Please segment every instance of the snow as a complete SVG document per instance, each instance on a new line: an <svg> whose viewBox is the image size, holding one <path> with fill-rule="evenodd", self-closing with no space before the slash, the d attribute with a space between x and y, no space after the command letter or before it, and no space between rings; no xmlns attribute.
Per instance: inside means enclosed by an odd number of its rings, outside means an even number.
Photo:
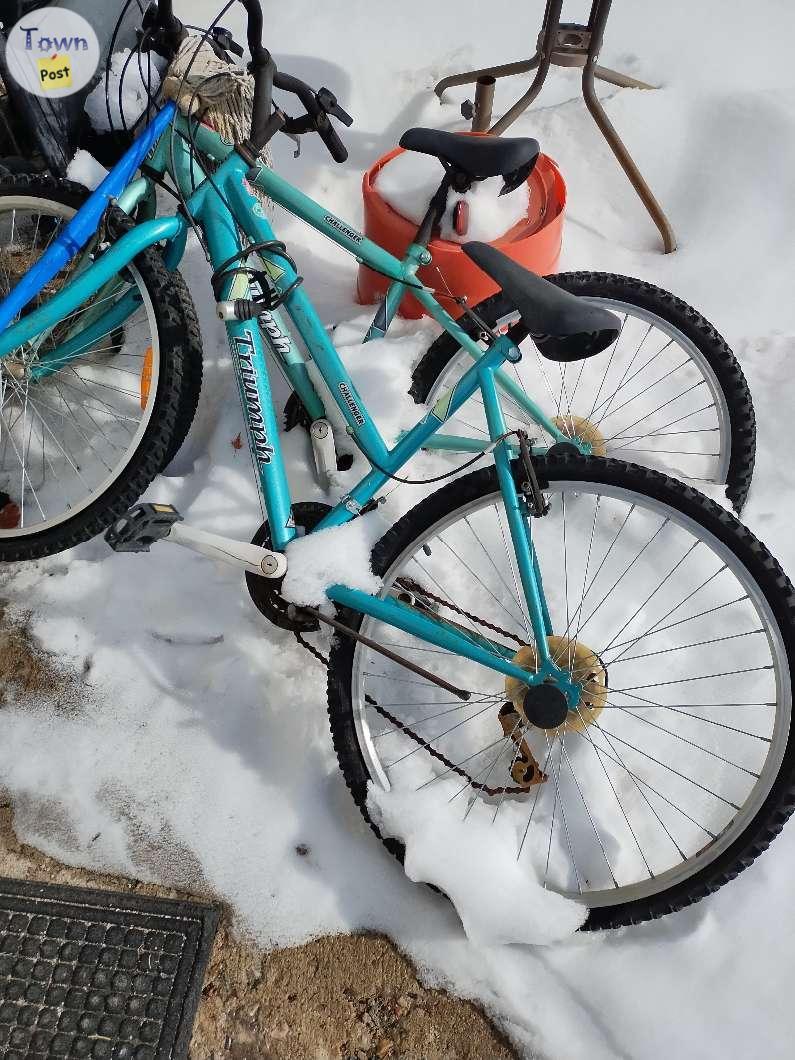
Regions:
<svg viewBox="0 0 795 1060"><path fill-rule="evenodd" d="M383 835L400 839L406 845L405 872L410 880L433 884L451 899L460 917L468 939L476 945L489 946L512 944L549 944L570 936L584 923L586 908L547 889L516 859L516 830L506 815L492 822L492 809L479 800L468 801L465 811L460 811L461 784L448 779L430 788L392 788L388 791L371 783L368 788L368 806Z"/></svg>
<svg viewBox="0 0 795 1060"><path fill-rule="evenodd" d="M145 110L149 96L157 93L165 62L153 52L143 55L139 61L135 55L130 60L130 48L113 54L107 76L103 65L101 79L85 99L85 109L92 126L97 131L122 130L126 124L129 129ZM120 81L122 85L121 100L119 93ZM110 108L110 123L108 115L108 100Z"/></svg>
<svg viewBox="0 0 795 1060"><path fill-rule="evenodd" d="M546 947L482 945L468 939L450 902L407 879L360 818L337 768L327 728L325 673L285 632L269 627L249 602L238 574L163 544L146 556L115 556L98 540L45 561L4 568L2 590L11 614L31 611L33 633L80 675L86 662L85 703L65 709L28 699L7 703L0 714L0 774L21 838L68 862L135 874L219 896L235 910L238 927L265 945L287 945L324 933L365 928L387 932L417 961L427 979L483 1001L527 1057L667 1060L672 1055L717 1060L736 1055L783 1060L791 1055L792 1013L781 987L795 979L791 878L795 869L795 826L790 822L761 858L711 898L657 922L603 935L582 934ZM791 174L795 168L795 87L790 63L773 61L759 28L773 26L781 41L795 34L794 10L774 0L748 5L673 0L668 4L614 4L600 62L663 86L657 92L634 92L599 83L599 95L677 231L679 251L663 257L656 231L580 100L577 71L554 69L536 105L510 131L535 137L560 165L570 191L561 266L636 274L680 294L713 320L738 354L755 397L759 435L757 467L745 518L793 575L795 469L781 454L791 431L795 306L786 286L795 271ZM300 0L268 10L266 42L283 68L334 91L357 123L342 134L352 153L348 166L335 166L318 140L307 138L297 161L287 140L275 143L278 169L354 224L360 216L360 175L414 124L463 129L458 107L471 88L454 89L441 107L431 92L436 79L462 69L523 58L532 50L544 5L493 0L486 20L474 0L435 4L406 0L397 19L390 3L320 6ZM187 445L146 496L175 503L187 520L207 529L249 539L261 520L247 455L230 445L242 426L221 325L213 316L205 265L192 242L186 269L203 327L206 371L200 413ZM336 328L345 357L369 314L354 304L355 262L279 210L275 231L287 241L325 321ZM429 336L428 326L400 325L394 338L367 347L355 364L387 415L386 435L411 421L412 409L393 377L403 380ZM295 429L282 440L296 500L328 501L307 472L308 441ZM379 513L389 523L428 490L401 486ZM494 113L503 112L528 86L524 76L498 83ZM448 469L451 461L422 453L406 471L420 477ZM175 10L190 22L215 14L216 5L202 0ZM224 19L242 40L242 14L236 7ZM156 638L155 632L197 639L195 644ZM311 847L307 858L294 853L298 842Z"/></svg>
<svg viewBox="0 0 795 1060"><path fill-rule="evenodd" d="M87 151L79 148L67 168L67 177L71 180L83 185L90 190L95 190L108 174L108 170Z"/></svg>
<svg viewBox="0 0 795 1060"><path fill-rule="evenodd" d="M475 183L467 193L449 191L447 199L447 206L440 225L440 235L443 240L461 242L472 240L489 242L497 240L528 215L529 188L526 182L509 194L499 195L504 182L502 177L494 177ZM375 187L383 200L402 216L417 224L422 220L432 196L437 189L444 173L438 159L406 150L392 159L379 170L375 180ZM453 212L458 201L467 202L469 209L468 230L460 236L453 227Z"/></svg>
<svg viewBox="0 0 795 1060"><path fill-rule="evenodd" d="M295 603L321 607L329 604L324 591L332 585L341 584L376 595L381 589L382 581L371 572L370 557L373 547L387 529L376 510L361 516L342 526L326 529L304 537L298 537L287 546L286 552L288 567L281 589L284 598Z"/></svg>

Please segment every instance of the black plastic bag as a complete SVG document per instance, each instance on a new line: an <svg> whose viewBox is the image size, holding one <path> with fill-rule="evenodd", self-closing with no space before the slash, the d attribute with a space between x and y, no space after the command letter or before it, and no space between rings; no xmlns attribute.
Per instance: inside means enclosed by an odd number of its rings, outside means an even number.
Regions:
<svg viewBox="0 0 795 1060"><path fill-rule="evenodd" d="M95 77L86 87L70 96L54 99L42 98L26 91L8 74L4 58L5 34L0 32L0 72L6 96L0 96L0 169L33 172L45 170L62 177L76 150L81 147L88 149L104 164L112 166L129 143L129 134L98 135L91 127L85 112L85 99L97 83L105 77L105 66L114 32L119 25L113 45L114 52L137 47L136 29L140 26L146 4L145 0L133 0L119 23L126 0L49 0L49 4L37 0L0 0L0 21L7 31L23 16L43 6L60 7L77 12L88 21L96 33L100 47L100 60Z"/></svg>

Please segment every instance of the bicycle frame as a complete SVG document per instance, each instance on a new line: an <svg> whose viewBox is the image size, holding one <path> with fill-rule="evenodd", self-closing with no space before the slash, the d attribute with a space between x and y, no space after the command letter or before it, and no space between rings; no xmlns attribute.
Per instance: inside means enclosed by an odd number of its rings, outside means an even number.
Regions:
<svg viewBox="0 0 795 1060"><path fill-rule="evenodd" d="M167 104L67 226L66 253L73 259L88 237L92 218L99 218L111 196L129 209L146 193L147 181L128 182L148 150L148 173L170 170L181 187L196 185L187 200L187 211L203 231L215 271L243 250L240 230L255 243L272 243L276 235L251 185L392 281L386 300L380 307L367 338L385 334L404 291L409 289L426 310L473 357L473 363L455 386L390 449L385 443L303 287L292 288L298 277L287 259L265 249L258 253L280 293L289 292L282 303L352 434L371 464L371 470L331 510L314 532L341 525L356 517L386 483L477 390L481 390L496 468L528 614L536 640L538 672L530 674L513 663L510 649L500 657L457 627L425 615L389 596L378 597L338 584L326 591L330 600L373 617L428 642L530 684L552 677L573 706L580 689L551 659L546 637L552 632L532 537L528 508L514 483L505 419L498 396L498 373L504 361L518 361L522 355L507 335L499 336L485 352L416 278L417 268L431 260L427 248L412 244L401 262L264 165L253 168L227 143L203 125L192 130L197 148L223 160L209 181L194 169L181 117L173 134L167 129L176 116L173 104ZM269 378L265 344L256 320L225 322L248 436L275 550L283 551L296 534ZM189 223L180 215L142 221L82 270L52 298L0 334L0 358L60 322L108 284L146 248L163 241L165 261L173 269L182 256ZM40 357L31 374L43 377L71 359L132 312L128 293L79 333ZM309 409L322 406L300 355L294 350L278 313L272 312L269 344ZM8 315L8 301L18 313L62 266L64 251L60 236L0 306L0 327ZM249 297L248 280L238 272L221 283L220 300ZM559 432L533 404L533 417L555 438ZM56 242L55 269L48 257Z"/></svg>

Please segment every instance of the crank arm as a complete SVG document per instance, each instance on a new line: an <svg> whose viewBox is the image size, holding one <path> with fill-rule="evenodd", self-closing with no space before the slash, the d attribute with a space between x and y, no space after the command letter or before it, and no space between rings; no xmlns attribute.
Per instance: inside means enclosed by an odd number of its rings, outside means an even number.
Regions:
<svg viewBox="0 0 795 1060"><path fill-rule="evenodd" d="M187 525L173 506L165 504L141 503L130 509L106 531L105 538L110 547L119 552L148 552L154 542L165 540L181 545L208 557L235 566L240 570L271 579L283 578L287 570L287 561L284 555L247 542L243 542Z"/></svg>
<svg viewBox="0 0 795 1060"><path fill-rule="evenodd" d="M165 539L208 557L235 566L240 570L271 579L283 578L287 570L287 561L284 555L247 542L243 542L199 529L183 522L174 524L170 533Z"/></svg>

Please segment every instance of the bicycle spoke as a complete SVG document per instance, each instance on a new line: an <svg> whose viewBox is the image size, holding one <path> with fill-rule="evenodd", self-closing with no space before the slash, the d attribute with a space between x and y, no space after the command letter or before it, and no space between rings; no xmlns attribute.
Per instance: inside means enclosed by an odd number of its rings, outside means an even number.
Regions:
<svg viewBox="0 0 795 1060"><path fill-rule="evenodd" d="M628 313L625 313L619 329L619 333L612 347L594 401L587 418L592 419L600 396L615 356L615 354L620 344L628 318Z"/></svg>
<svg viewBox="0 0 795 1060"><path fill-rule="evenodd" d="M480 577L455 549L440 535L438 540L455 556L458 561L478 583L489 597L494 600L497 605L512 622L521 627L522 623L508 610L502 602L483 581Z"/></svg>
<svg viewBox="0 0 795 1060"><path fill-rule="evenodd" d="M681 859L685 860L686 856L681 847L654 807L643 789L648 789L668 805L678 810L683 817L698 827L714 840L716 836L709 829L702 825L675 803L647 781L631 770L626 764L620 753L615 749L609 734L598 722L594 722L593 726L605 740L614 755L610 755L603 747L601 751L605 757L617 764L627 773L639 793L666 835L670 839ZM642 857L651 876L654 875L645 856ZM592 742L591 733L587 732L582 734L588 741Z"/></svg>
<svg viewBox="0 0 795 1060"><path fill-rule="evenodd" d="M765 632L764 628L760 628L739 633L689 643L655 651L632 656L620 656L611 662L611 667L623 661L624 663L641 659L655 657L660 655L673 653L696 647L701 647L738 639Z"/></svg>
<svg viewBox="0 0 795 1060"><path fill-rule="evenodd" d="M602 598L599 603L589 614L583 623L581 628L584 629L604 604L612 595L618 586L624 579L629 572L637 563L668 523L668 519L665 519L624 570L608 591Z"/></svg>
<svg viewBox="0 0 795 1060"><path fill-rule="evenodd" d="M600 766L616 800L618 807L648 872L649 877L653 878L653 873L624 807L614 784L607 770L599 749L588 733L587 724L578 705L576 710L583 729L577 733L592 747Z"/></svg>
<svg viewBox="0 0 795 1060"><path fill-rule="evenodd" d="M638 399L645 396L653 389L661 383L670 378L684 367L689 364L689 360L685 359L673 368L649 384L642 390L638 392L618 406L611 410L609 406L601 417L596 422L596 426L600 426L603 420L618 413Z"/></svg>
<svg viewBox="0 0 795 1060"><path fill-rule="evenodd" d="M686 413L651 431L638 435L627 435L625 432L631 429L636 424L633 424L620 434L606 439L606 443L624 439L627 446L634 441L639 441L651 436L656 436L669 427L674 426L687 419L709 410L714 407L711 405L707 405L692 412ZM613 451L620 451L625 446L614 446Z"/></svg>
<svg viewBox="0 0 795 1060"><path fill-rule="evenodd" d="M576 786L584 807L587 816L603 856L613 883L614 887L618 887L605 847L594 821L586 799L575 773L569 756L565 749L565 741L562 741L562 747L569 770Z"/></svg>
<svg viewBox="0 0 795 1060"><path fill-rule="evenodd" d="M698 743L688 739L675 731L662 726L641 714L634 715L621 706L616 708L639 721L667 734L699 750L703 753L737 769L756 779L760 778L759 774L754 772Z"/></svg>
<svg viewBox="0 0 795 1060"><path fill-rule="evenodd" d="M688 548L684 554L660 581L654 589L650 592L613 637L599 652L600 656L604 655L613 645L618 638L645 608L693 552L700 542L695 540Z"/></svg>
<svg viewBox="0 0 795 1060"><path fill-rule="evenodd" d="M560 802L561 815L566 843L575 877L578 893L582 895L582 886L574 852L573 845L565 811L564 801L560 794L559 783L563 756L566 754L565 749L565 732L560 736L561 748L558 765L558 769L555 778L556 800ZM545 732L546 741L549 746L549 739Z"/></svg>
<svg viewBox="0 0 795 1060"><path fill-rule="evenodd" d="M628 741L602 726L597 724L599 731L634 751L643 757L682 779L704 792L718 799L738 812L741 808L735 803L683 773Z"/></svg>
<svg viewBox="0 0 795 1060"><path fill-rule="evenodd" d="M717 611L747 599L746 595L737 598L724 604L719 605L665 626L659 625L697 595L697 593L713 582L716 577L728 569L723 563L718 569L683 598L644 632L626 642L622 642L613 645L614 648L626 646L624 651L610 661L611 666L621 659L627 650L635 646L642 640L651 635L658 634Z"/></svg>
<svg viewBox="0 0 795 1060"><path fill-rule="evenodd" d="M543 786L540 784L536 786L536 792L533 799L529 816L521 838L517 853L517 861L519 860L526 841L535 811ZM547 741L548 748L547 755L542 768L542 772L546 774L552 752L559 738L556 734L551 744Z"/></svg>
<svg viewBox="0 0 795 1060"><path fill-rule="evenodd" d="M519 608L521 616L521 622L516 624L523 626L527 631L528 625L528 619L518 598L512 591L503 577L490 553L485 546L472 527L470 520L467 517L464 521L470 531L474 542L485 556L497 576L498 579ZM497 601L502 609L508 614L510 614L501 602ZM516 621L515 617L511 616L514 621Z"/></svg>
<svg viewBox="0 0 795 1060"><path fill-rule="evenodd" d="M645 336L628 365L618 385L611 395L592 410L592 416L599 414L608 402L612 401L622 389L629 385L636 377L646 371L651 364L661 356L673 344L673 340L669 339L661 349L650 357L644 364L629 376L627 374L631 369L645 339Z"/></svg>

